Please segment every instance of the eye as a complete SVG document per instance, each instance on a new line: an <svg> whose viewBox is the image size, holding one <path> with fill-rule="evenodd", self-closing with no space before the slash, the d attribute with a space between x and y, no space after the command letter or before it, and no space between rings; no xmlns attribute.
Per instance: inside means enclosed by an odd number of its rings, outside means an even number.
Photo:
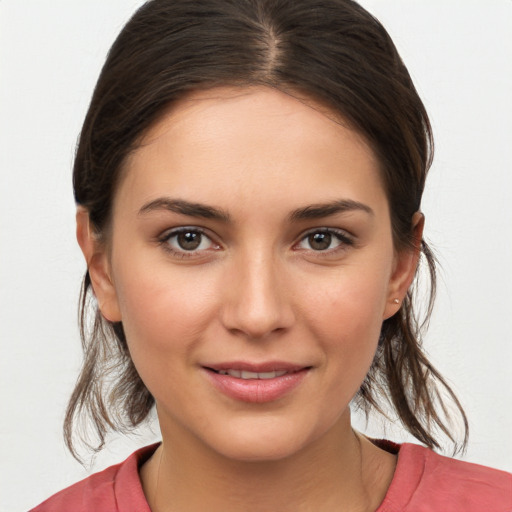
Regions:
<svg viewBox="0 0 512 512"><path fill-rule="evenodd" d="M193 227L184 227L182 228L174 229L166 232L159 240L162 245L164 245L164 248L172 253L179 253L180 255L187 256L202 251L219 248L218 244L214 243L201 229Z"/></svg>
<svg viewBox="0 0 512 512"><path fill-rule="evenodd" d="M334 229L322 228L324 229L317 229L306 234L296 246L298 249L307 250L311 250L319 252L322 251L334 251L345 246L354 244L353 238L343 231Z"/></svg>

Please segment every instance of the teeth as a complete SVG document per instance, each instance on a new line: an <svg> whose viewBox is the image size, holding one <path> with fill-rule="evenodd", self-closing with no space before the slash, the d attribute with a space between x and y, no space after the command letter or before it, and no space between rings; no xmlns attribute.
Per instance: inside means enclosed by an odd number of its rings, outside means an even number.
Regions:
<svg viewBox="0 0 512 512"><path fill-rule="evenodd" d="M270 379L282 376L289 372L282 370L266 372L251 372L251 371L228 369L230 370L219 370L218 373L222 375L228 375L237 378L246 379Z"/></svg>
<svg viewBox="0 0 512 512"><path fill-rule="evenodd" d="M255 372L246 371L242 371L240 377L243 379L258 379L260 374L259 374Z"/></svg>

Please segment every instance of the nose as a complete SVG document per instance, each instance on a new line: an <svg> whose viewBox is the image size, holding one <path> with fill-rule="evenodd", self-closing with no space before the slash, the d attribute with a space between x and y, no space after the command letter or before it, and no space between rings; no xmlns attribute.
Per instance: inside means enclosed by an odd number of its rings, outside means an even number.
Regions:
<svg viewBox="0 0 512 512"><path fill-rule="evenodd" d="M290 299L290 293L285 283L283 272L275 258L268 254L259 254L251 257L241 258L230 268L229 281L226 287L226 299L223 304L222 319L225 328L234 334L241 335L253 340L267 338L271 334L288 330L294 323L295 317Z"/></svg>

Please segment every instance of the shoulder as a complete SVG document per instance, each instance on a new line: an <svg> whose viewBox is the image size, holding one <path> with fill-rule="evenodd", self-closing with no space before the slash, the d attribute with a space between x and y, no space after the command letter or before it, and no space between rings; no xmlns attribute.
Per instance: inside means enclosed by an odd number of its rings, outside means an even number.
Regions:
<svg viewBox="0 0 512 512"><path fill-rule="evenodd" d="M76 512L83 512L91 510L96 510L102 512L108 510L116 512L114 488L114 483L121 464L110 467L83 480L57 493L33 509L31 512L57 512L69 510L73 510Z"/></svg>
<svg viewBox="0 0 512 512"><path fill-rule="evenodd" d="M446 512L512 512L512 474L483 466L457 460L442 456L424 447L406 443L400 447L397 466L394 477L385 499L378 512L413 512L430 512L442 510Z"/></svg>
<svg viewBox="0 0 512 512"><path fill-rule="evenodd" d="M109 467L59 492L34 508L30 512L83 512L129 512L133 511L142 512L151 512L145 499L138 472L140 465L151 456L158 445L151 445L135 452L123 462Z"/></svg>

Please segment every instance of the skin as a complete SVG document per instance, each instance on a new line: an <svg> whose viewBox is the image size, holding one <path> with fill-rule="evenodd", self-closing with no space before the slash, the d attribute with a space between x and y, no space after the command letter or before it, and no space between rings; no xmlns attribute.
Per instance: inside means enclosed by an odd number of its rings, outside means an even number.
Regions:
<svg viewBox="0 0 512 512"><path fill-rule="evenodd" d="M397 252L393 246L388 202L379 175L379 164L365 139L311 103L265 87L245 89L222 88L195 93L173 107L148 131L141 145L127 161L114 199L112 223L107 243L100 243L93 233L85 209L78 212L77 236L87 261L99 307L107 320L122 321L135 367L156 401L163 443L141 470L142 483L152 511L266 511L278 508L285 511L376 510L391 481L396 459L351 430L349 403L360 386L374 357L382 321L396 313L415 273L419 248ZM229 397L217 390L205 376L205 363L233 361L263 362L271 360L286 361L309 369L300 384L285 396L267 403L247 403ZM168 199L195 202L222 211L230 220L181 214L161 206ZM293 211L342 200L365 206L315 218L289 218ZM203 229L201 245L195 250L184 251L172 230L183 226ZM319 249L308 235L334 228L342 239L332 234L326 249ZM422 216L418 213L411 220L415 236L421 240Z"/></svg>

